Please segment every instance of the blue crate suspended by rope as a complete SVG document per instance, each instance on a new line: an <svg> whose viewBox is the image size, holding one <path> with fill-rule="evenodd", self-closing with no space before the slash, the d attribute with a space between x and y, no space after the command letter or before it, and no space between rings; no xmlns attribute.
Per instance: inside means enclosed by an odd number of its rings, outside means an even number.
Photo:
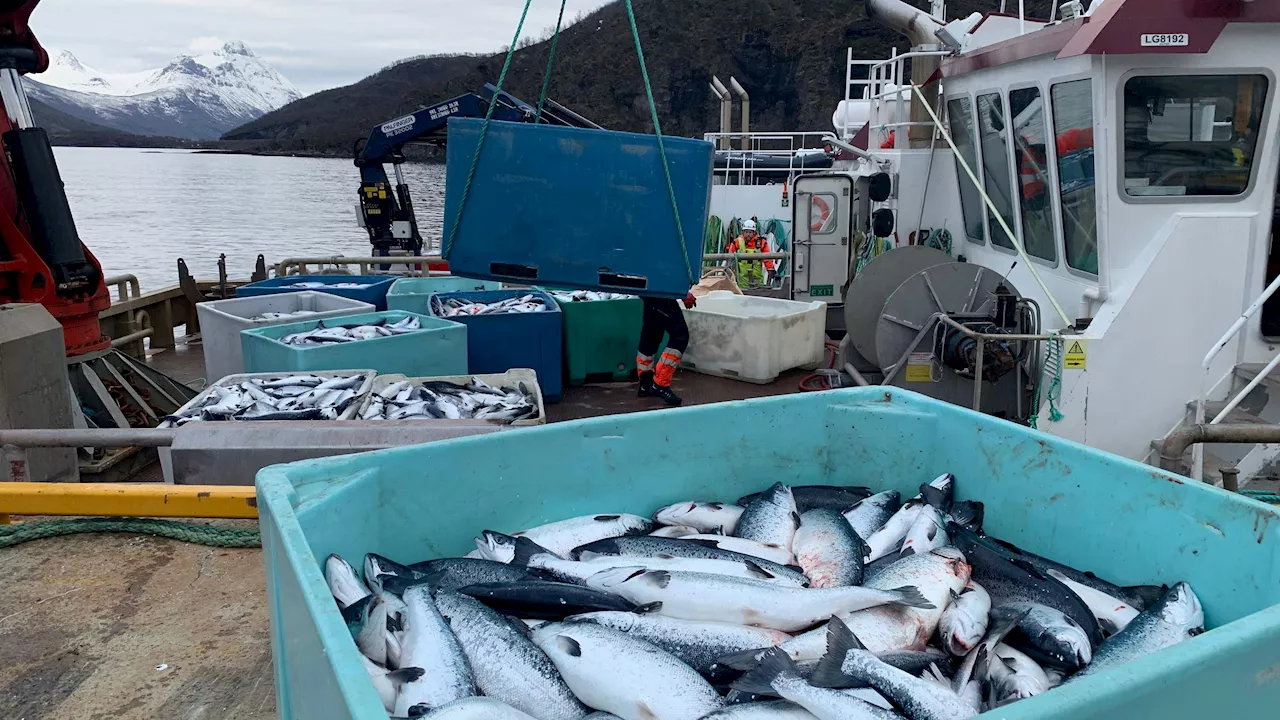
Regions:
<svg viewBox="0 0 1280 720"><path fill-rule="evenodd" d="M655 135L491 121L485 134L482 119L454 118L449 121L444 239L452 273L468 277L682 298L696 280L702 257L700 238L708 216L713 146L708 141L663 137L671 183L663 167L658 139ZM483 146L473 174L471 168L483 135ZM672 204L671 193L679 210L679 228ZM466 197L460 221L457 209Z"/></svg>

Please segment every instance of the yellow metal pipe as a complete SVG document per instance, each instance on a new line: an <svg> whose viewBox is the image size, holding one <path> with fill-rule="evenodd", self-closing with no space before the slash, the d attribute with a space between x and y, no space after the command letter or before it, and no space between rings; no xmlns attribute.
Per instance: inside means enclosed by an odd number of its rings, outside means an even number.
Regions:
<svg viewBox="0 0 1280 720"><path fill-rule="evenodd" d="M133 485L99 483L54 483L13 482L0 484L0 518L11 515L102 516L135 517L227 518L258 518L255 490L252 486Z"/></svg>

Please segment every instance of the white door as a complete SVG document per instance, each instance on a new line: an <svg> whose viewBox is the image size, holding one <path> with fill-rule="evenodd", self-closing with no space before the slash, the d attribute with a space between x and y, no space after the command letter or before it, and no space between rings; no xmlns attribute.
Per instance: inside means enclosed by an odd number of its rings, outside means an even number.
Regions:
<svg viewBox="0 0 1280 720"><path fill-rule="evenodd" d="M798 178L795 183L793 218L792 299L800 301L814 300L837 304L842 303L842 288L848 280L852 231L851 217L853 186L852 178L844 175L815 175Z"/></svg>

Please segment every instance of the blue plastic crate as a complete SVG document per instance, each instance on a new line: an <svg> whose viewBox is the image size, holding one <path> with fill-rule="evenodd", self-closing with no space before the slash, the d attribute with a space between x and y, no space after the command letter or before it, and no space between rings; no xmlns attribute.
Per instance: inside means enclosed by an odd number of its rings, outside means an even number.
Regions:
<svg viewBox="0 0 1280 720"><path fill-rule="evenodd" d="M326 326L368 323L384 319L391 324L410 316L417 316L424 330L417 332L345 343L306 347L290 346L280 341L284 336L317 328L317 320L241 331L241 340L246 373L333 370L355 367L372 369L381 374L403 374L409 376L458 375L467 373L467 326L449 320L399 311L386 311L324 320Z"/></svg>
<svg viewBox="0 0 1280 720"><path fill-rule="evenodd" d="M396 280L386 294L387 310L401 310L426 315L430 315L429 302L430 296L437 293L494 290L501 289L501 283L488 280L477 280L453 276L442 276L438 277L421 277L403 278Z"/></svg>
<svg viewBox="0 0 1280 720"><path fill-rule="evenodd" d="M1185 643L982 716L1004 720L1060 720L1272 718L1280 704L1280 683L1274 682L1280 653L1280 510L1135 462L896 388L875 387L707 405L660 412L608 416L475 437L265 468L257 480L279 715L284 718L386 718L322 574L323 559L335 552L356 563L369 551L406 563L467 553L480 529L513 531L582 514L628 512L642 515L682 500L729 500L779 481L794 484L858 484L915 495L919 484L947 471L957 475L957 499L985 501L990 534L1121 584L1190 582L1202 601L1210 631Z"/></svg>
<svg viewBox="0 0 1280 720"><path fill-rule="evenodd" d="M489 303L533 293L543 299L549 308L546 312L501 314L452 317L448 319L468 326L468 364L470 373L501 373L514 368L532 368L536 373L546 402L559 402L562 395L562 344L563 320L558 304L545 292L529 289L509 289L492 291L443 293L436 296L443 300L456 299Z"/></svg>
<svg viewBox="0 0 1280 720"><path fill-rule="evenodd" d="M324 292L372 304L378 310L387 310L386 297L388 291L397 278L380 275L290 275L261 281L236 288L236 297L248 297L279 293L305 291ZM296 283L320 283L324 285L347 283L368 284L367 288L328 288L324 287L302 288L292 288L287 286Z"/></svg>
<svg viewBox="0 0 1280 720"><path fill-rule="evenodd" d="M470 277L640 294L683 299L700 271L703 234L708 214L713 147L705 141L671 137L664 141L685 239L685 252L681 251L669 192L654 135L504 122L491 122L458 233L447 257L453 272ZM444 242L450 238L479 138L482 119L450 118L448 130L447 173Z"/></svg>

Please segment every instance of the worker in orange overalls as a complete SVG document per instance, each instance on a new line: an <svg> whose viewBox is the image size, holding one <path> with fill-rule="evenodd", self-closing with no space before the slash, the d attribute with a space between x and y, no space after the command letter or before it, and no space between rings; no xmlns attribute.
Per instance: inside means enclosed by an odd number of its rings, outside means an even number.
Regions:
<svg viewBox="0 0 1280 720"><path fill-rule="evenodd" d="M725 252L745 254L766 253L770 252L767 239L758 235L757 224L754 220L747 220L743 222L741 235L730 242ZM776 263L772 260L762 261L739 261L738 266L738 282L749 287L758 287L765 284L766 279L772 283ZM767 271L767 279L764 272Z"/></svg>

